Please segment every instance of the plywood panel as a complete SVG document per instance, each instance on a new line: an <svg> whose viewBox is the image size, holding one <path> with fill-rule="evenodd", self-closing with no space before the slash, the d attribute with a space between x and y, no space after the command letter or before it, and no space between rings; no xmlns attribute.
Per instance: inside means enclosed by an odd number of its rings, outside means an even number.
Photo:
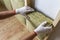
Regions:
<svg viewBox="0 0 60 40"><path fill-rule="evenodd" d="M28 32L28 31L23 24L16 19L15 16L12 16L12 17L1 20L0 21L0 40L11 40L9 39L14 40L19 40L22 35ZM14 39L10 39L13 38L14 35ZM17 36L15 36L16 34ZM18 36L18 35L19 35L20 36Z"/></svg>

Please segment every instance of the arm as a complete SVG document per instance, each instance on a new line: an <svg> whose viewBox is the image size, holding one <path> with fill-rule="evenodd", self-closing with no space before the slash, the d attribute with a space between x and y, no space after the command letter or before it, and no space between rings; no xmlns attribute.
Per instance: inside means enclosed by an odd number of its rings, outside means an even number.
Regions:
<svg viewBox="0 0 60 40"><path fill-rule="evenodd" d="M15 10L10 11L6 11L0 12L0 18L4 18L7 17L17 14L21 13L19 14L24 15L26 14L26 13L34 11L35 10L30 7L26 6L23 7Z"/></svg>
<svg viewBox="0 0 60 40"><path fill-rule="evenodd" d="M14 10L10 11L6 11L0 12L0 18L2 18L14 15L16 14Z"/></svg>
<svg viewBox="0 0 60 40"><path fill-rule="evenodd" d="M47 27L43 26L47 23L45 22L44 22L38 26L33 32L29 33L20 40L33 40L34 38L35 37L40 34L43 33L45 34L46 33L50 32L52 28L53 27Z"/></svg>
<svg viewBox="0 0 60 40"><path fill-rule="evenodd" d="M26 35L21 39L19 40L33 40L35 36L36 38L37 35L34 31Z"/></svg>

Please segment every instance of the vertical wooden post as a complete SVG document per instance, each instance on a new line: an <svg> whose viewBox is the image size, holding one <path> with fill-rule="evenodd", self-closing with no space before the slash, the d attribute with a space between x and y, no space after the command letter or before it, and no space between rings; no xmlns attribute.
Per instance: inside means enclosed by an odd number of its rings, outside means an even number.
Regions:
<svg viewBox="0 0 60 40"><path fill-rule="evenodd" d="M58 25L57 24L60 20L60 10L56 17L53 23L54 26Z"/></svg>
<svg viewBox="0 0 60 40"><path fill-rule="evenodd" d="M27 0L23 0L25 1L25 6L28 6Z"/></svg>
<svg viewBox="0 0 60 40"><path fill-rule="evenodd" d="M29 6L32 7L33 5L33 1L31 0L24 0L25 2L25 6Z"/></svg>

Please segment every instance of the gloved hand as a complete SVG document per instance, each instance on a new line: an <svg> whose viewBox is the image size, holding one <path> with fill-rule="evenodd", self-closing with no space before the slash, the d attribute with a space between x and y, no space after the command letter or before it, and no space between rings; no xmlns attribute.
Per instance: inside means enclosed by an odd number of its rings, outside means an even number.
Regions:
<svg viewBox="0 0 60 40"><path fill-rule="evenodd" d="M41 23L34 31L37 35L41 33L48 33L46 32L51 31L52 27L45 26L47 27L43 26L48 22L44 21L46 22Z"/></svg>
<svg viewBox="0 0 60 40"><path fill-rule="evenodd" d="M26 13L34 11L34 9L28 6L24 6L24 7L17 9L16 8L16 13L21 13L19 14L25 15Z"/></svg>

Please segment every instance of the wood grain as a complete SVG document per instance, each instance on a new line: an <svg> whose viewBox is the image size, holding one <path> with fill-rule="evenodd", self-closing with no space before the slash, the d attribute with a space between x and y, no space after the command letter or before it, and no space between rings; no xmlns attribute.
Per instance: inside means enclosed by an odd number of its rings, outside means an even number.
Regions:
<svg viewBox="0 0 60 40"><path fill-rule="evenodd" d="M20 38L23 34L28 32L28 31L23 24L21 24L13 15L12 17L1 20L0 21L0 40L7 40L11 38L13 38L13 36L17 38L15 38L10 40L15 40ZM18 36L15 36L16 35Z"/></svg>

